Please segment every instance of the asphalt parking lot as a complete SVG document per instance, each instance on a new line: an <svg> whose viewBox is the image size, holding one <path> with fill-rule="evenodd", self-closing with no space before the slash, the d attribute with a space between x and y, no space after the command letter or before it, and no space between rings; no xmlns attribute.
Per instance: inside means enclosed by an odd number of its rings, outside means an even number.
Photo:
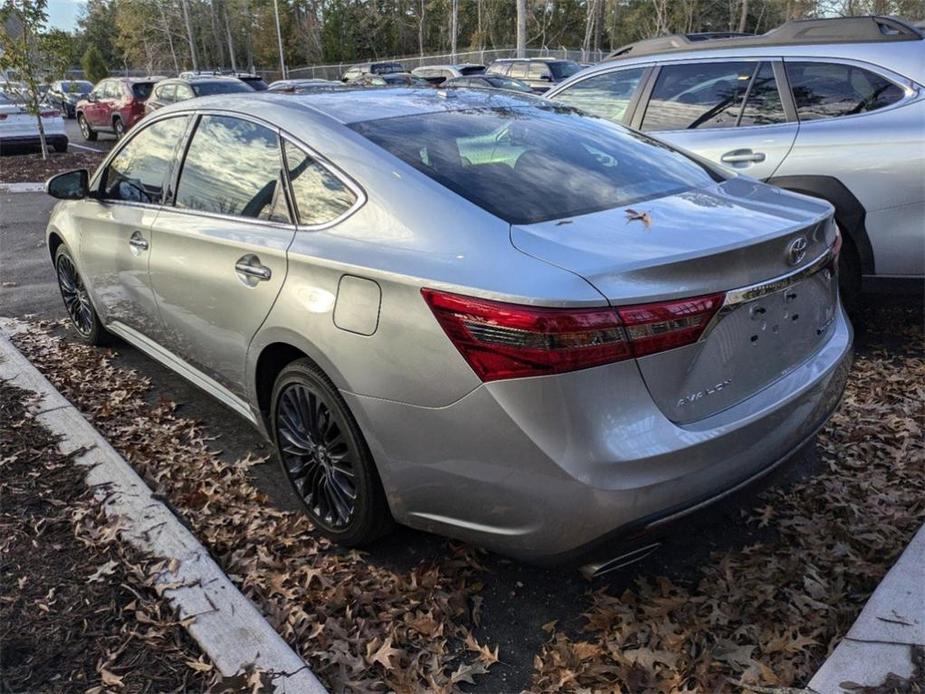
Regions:
<svg viewBox="0 0 925 694"><path fill-rule="evenodd" d="M475 691L519 690L529 686L534 654L547 636L541 626L557 619L560 629L579 628L587 590L606 587L616 596L640 576L662 575L681 582L692 579L713 550L750 545L762 539L763 531L746 524L740 509L748 505L754 492L744 493L685 526L684 534L668 538L659 551L640 563L589 582L572 569L538 569L491 555L484 558L487 571L483 596L481 636L500 646L503 666L492 668L487 676L479 679ZM0 315L58 320L65 316L44 242L44 229L53 201L43 194L3 194L0 200L3 210L0 226L0 245L2 249ZM204 421L215 446L230 460L248 455L271 456L271 448L259 435L202 392L123 342L115 343L113 364L134 369L157 384L156 396L177 402L179 414ZM447 552L447 539L401 528L370 551L368 560L390 568L409 567ZM287 509L298 508L273 460L252 468L255 484L270 496L277 506ZM819 458L814 447L800 453L773 481L785 483L818 470Z"/></svg>
<svg viewBox="0 0 925 694"><path fill-rule="evenodd" d="M69 147L73 147L78 150L90 149L90 150L106 152L112 149L116 141L115 136L107 133L99 133L97 141L91 142L86 141L82 135L76 119L65 119L65 130L69 140Z"/></svg>

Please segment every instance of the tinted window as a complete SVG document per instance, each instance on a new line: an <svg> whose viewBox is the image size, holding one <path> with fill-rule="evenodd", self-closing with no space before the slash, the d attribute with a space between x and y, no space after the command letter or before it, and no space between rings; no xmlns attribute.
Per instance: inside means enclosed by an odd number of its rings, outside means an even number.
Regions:
<svg viewBox="0 0 925 694"><path fill-rule="evenodd" d="M575 74L581 70L581 66L575 62L569 61L563 61L548 64L549 70L556 80L563 80Z"/></svg>
<svg viewBox="0 0 925 694"><path fill-rule="evenodd" d="M772 66L770 63L762 63L750 86L739 124L741 126L758 126L785 122L786 118L783 109Z"/></svg>
<svg viewBox="0 0 925 694"><path fill-rule="evenodd" d="M904 96L903 89L873 72L852 66L832 63L804 62L785 62L786 68L800 120L808 120L849 115L875 110L896 102Z"/></svg>
<svg viewBox="0 0 925 694"><path fill-rule="evenodd" d="M552 98L590 113L617 122L623 121L627 108L644 72L644 68L633 68L600 74L583 80Z"/></svg>
<svg viewBox="0 0 925 694"><path fill-rule="evenodd" d="M661 68L642 122L643 129L651 131L705 128L735 127L750 78L757 67L755 63L740 62L736 63L709 63L668 65Z"/></svg>
<svg viewBox="0 0 925 694"><path fill-rule="evenodd" d="M705 169L676 151L602 119L583 116L573 110L551 105L509 106L396 117L353 124L355 130L447 188L511 223L527 223L562 218L619 206L710 184L714 181Z"/></svg>
<svg viewBox="0 0 925 694"><path fill-rule="evenodd" d="M141 100L145 100L150 96L154 83L146 82L148 83L134 83L132 86L132 92L135 98Z"/></svg>
<svg viewBox="0 0 925 694"><path fill-rule="evenodd" d="M250 86L239 80L229 80L225 81L205 82L194 83L190 85L196 96L203 96L227 93L250 92L254 91Z"/></svg>
<svg viewBox="0 0 925 694"><path fill-rule="evenodd" d="M176 199L176 207L222 214L279 221L288 221L284 196L280 192L279 181L281 166L278 138L273 131L252 122L225 116L204 116L199 123L188 150L179 181Z"/></svg>
<svg viewBox="0 0 925 694"><path fill-rule="evenodd" d="M177 144L181 141L190 118L183 116L163 120L146 127L135 135L117 154L105 172L102 188L103 197L108 199L160 204L172 165Z"/></svg>
<svg viewBox="0 0 925 694"><path fill-rule="evenodd" d="M480 74L485 72L485 68L479 64L474 66L470 66L464 67L459 70L461 75L467 75Z"/></svg>
<svg viewBox="0 0 925 694"><path fill-rule="evenodd" d="M352 190L303 151L286 141L284 145L290 183L297 212L299 223L305 225L315 225L327 223L335 219L351 208L356 201L356 197Z"/></svg>

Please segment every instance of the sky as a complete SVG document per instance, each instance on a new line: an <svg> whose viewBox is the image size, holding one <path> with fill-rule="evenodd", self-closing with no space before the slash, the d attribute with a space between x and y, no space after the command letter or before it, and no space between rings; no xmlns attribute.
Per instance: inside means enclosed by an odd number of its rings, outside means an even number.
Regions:
<svg viewBox="0 0 925 694"><path fill-rule="evenodd" d="M48 0L47 10L49 27L70 31L76 30L76 22L80 9L85 5L85 0Z"/></svg>

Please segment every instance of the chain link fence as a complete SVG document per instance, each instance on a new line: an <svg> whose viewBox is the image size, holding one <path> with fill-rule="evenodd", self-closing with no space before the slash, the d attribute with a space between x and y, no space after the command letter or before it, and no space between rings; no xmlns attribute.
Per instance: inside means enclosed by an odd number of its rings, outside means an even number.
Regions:
<svg viewBox="0 0 925 694"><path fill-rule="evenodd" d="M495 60L516 57L516 48L505 48L468 51L462 51L452 54L384 58L367 61L298 67L288 69L288 76L292 79L316 78L334 80L339 79L351 66L371 62L400 62L409 72L415 68L424 66L469 63L488 65ZM591 63L600 62L606 55L606 51L599 51L561 48L557 49L526 49L526 57L552 57L573 60L580 63Z"/></svg>

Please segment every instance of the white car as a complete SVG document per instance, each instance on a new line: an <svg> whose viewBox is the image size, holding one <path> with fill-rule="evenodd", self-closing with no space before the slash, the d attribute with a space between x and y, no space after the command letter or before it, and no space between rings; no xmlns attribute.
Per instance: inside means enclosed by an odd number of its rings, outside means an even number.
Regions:
<svg viewBox="0 0 925 694"><path fill-rule="evenodd" d="M21 97L5 92L0 92L0 151L5 152L12 147L40 147L38 122L34 114L29 113ZM63 118L60 112L43 104L40 113L47 144L58 152L67 152L68 142Z"/></svg>

